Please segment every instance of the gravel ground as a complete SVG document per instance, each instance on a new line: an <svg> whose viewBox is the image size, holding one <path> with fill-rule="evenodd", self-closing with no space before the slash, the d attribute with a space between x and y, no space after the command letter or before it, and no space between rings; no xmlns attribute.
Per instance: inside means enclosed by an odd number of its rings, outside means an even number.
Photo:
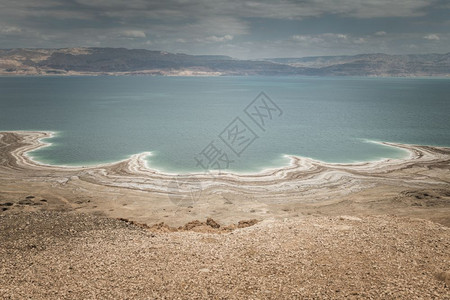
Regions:
<svg viewBox="0 0 450 300"><path fill-rule="evenodd" d="M252 226L219 234L188 231L170 232L156 232L127 222L92 215L58 212L22 212L13 214L0 214L0 299L7 299L254 299L324 299L328 298L411 299L450 299L450 229L429 221L388 216L358 218L345 216L337 217L307 217L283 221L266 220Z"/></svg>

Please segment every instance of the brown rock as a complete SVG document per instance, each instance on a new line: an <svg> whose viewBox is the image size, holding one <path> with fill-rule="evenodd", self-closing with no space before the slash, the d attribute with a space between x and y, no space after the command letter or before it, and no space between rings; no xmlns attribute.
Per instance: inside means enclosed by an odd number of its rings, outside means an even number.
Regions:
<svg viewBox="0 0 450 300"><path fill-rule="evenodd" d="M174 230L169 226L163 222L157 224L155 224L147 228L152 231L156 231L169 232Z"/></svg>
<svg viewBox="0 0 450 300"><path fill-rule="evenodd" d="M446 283L448 285L450 285L450 272L446 271L448 272L443 271L445 272L441 272L436 275L436 277L437 279L442 281Z"/></svg>
<svg viewBox="0 0 450 300"><path fill-rule="evenodd" d="M197 220L193 220L195 221L192 221L184 225L183 228L185 230L191 230L195 227L204 226L205 224Z"/></svg>
<svg viewBox="0 0 450 300"><path fill-rule="evenodd" d="M207 225L213 228L220 228L220 224L219 224L214 220L212 218L208 218L206 222Z"/></svg>
<svg viewBox="0 0 450 300"><path fill-rule="evenodd" d="M238 228L243 228L252 226L258 223L258 220L254 219L250 219L252 220L247 220L239 221L238 224Z"/></svg>

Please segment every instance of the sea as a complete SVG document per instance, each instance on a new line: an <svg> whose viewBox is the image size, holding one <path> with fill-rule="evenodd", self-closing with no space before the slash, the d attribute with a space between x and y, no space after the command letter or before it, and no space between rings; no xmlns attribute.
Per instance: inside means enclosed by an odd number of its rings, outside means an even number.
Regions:
<svg viewBox="0 0 450 300"><path fill-rule="evenodd" d="M387 142L442 146L450 146L450 78L379 78L357 77L264 77L260 76L216 77L111 76L70 76L66 77L28 76L24 77L0 77L0 131L23 130L53 131L55 136L47 140L51 145L29 153L32 158L48 165L87 166L118 161L143 152L148 152L147 166L162 172L175 173L201 172L212 169L243 173L259 172L265 169L282 167L289 164L289 154L332 163L349 163L406 157L405 151L378 143Z"/></svg>

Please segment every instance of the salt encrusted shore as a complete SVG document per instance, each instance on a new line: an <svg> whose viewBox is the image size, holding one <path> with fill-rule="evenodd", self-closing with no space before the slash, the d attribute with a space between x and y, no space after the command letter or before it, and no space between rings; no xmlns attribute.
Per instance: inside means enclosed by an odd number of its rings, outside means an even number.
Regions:
<svg viewBox="0 0 450 300"><path fill-rule="evenodd" d="M54 136L52 132L13 131L0 133L0 200L18 200L29 195L47 200L44 205L28 206L26 210L51 209L55 208L100 213L114 217L122 217L147 224L165 221L174 225L181 225L192 220L211 216L227 223L234 223L243 219L264 219L270 217L289 217L315 213L331 214L345 212L364 213L396 213L402 215L426 216L450 225L450 213L447 199L450 195L450 148L387 143L383 144L407 150L409 155L402 159L393 159L347 164L333 164L302 157L290 156L291 163L284 168L270 169L254 174L237 174L226 172L219 174L201 174L179 175L160 172L148 167L145 158L150 153L140 153L118 162L87 167L53 166L34 161L27 153L49 144L41 140ZM14 204L5 211L25 208Z"/></svg>

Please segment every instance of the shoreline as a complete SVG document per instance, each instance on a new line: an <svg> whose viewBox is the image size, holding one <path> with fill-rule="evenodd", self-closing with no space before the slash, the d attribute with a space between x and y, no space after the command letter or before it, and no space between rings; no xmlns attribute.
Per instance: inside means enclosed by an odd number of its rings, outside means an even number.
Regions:
<svg viewBox="0 0 450 300"><path fill-rule="evenodd" d="M346 78L350 79L355 78L384 79L441 79L446 80L450 79L450 75L434 74L429 75L423 74L419 74L415 75L413 74L393 76L394 75L312 75L298 74L274 75L252 74L233 74L216 72L212 72L196 74L191 74L192 70L186 73L183 71L179 71L179 74L171 74L173 73L162 74L156 73L152 70L145 70L141 71L113 72L77 72L73 71L69 73L9 73L0 73L0 78L8 78L55 77L101 77L138 76L163 77L189 77L187 78L198 77L200 78L205 77L266 77L270 78L277 77L289 77L296 78L294 77L315 78Z"/></svg>
<svg viewBox="0 0 450 300"><path fill-rule="evenodd" d="M191 221L210 217L225 224L233 224L245 219L295 218L310 214L328 215L345 214L363 215L367 214L394 213L431 219L450 225L450 148L387 143L383 144L408 151L408 156L401 159L386 159L353 163L327 163L305 157L289 156L291 163L280 168L270 168L258 173L244 174L231 172L213 173L174 174L162 172L148 167L146 157L150 152L139 153L120 161L83 167L46 165L32 159L28 153L50 143L41 140L51 137L55 133L36 131L2 131L0 137L0 205L5 205L5 213L21 210L29 211L58 209L99 214L116 218L125 218L139 223L154 224L163 221L172 226L183 225ZM29 195L38 201L27 200ZM40 199L45 199L46 203L39 203Z"/></svg>
<svg viewBox="0 0 450 300"><path fill-rule="evenodd" d="M306 156L302 156L291 154L281 154L279 155L290 160L286 165L268 167L255 172L240 171L229 169L223 171L210 170L206 172L170 172L150 166L146 158L153 155L151 151L146 151L130 155L126 158L119 160L102 163L97 163L82 165L66 165L47 163L34 158L31 153L42 148L52 146L52 142L42 141L45 139L50 139L55 137L59 133L56 131L27 130L18 130L0 131L0 135L2 132L11 133L35 133L45 135L35 139L35 144L30 149L23 152L23 156L27 157L28 160L38 166L42 166L58 168L77 169L83 169L107 167L116 164L131 160L135 157L146 160L142 164L151 172L155 172L161 175L178 176L197 176L207 174L212 174L216 175L223 174L228 174L240 176L256 176L278 171L289 167L295 165L295 161L305 159L320 164L332 166L356 166L377 163L381 164L397 160L401 161L413 159L414 155L410 147L419 146L442 148L449 148L446 146L408 144L362 139L363 141L400 150L405 153L402 157L392 158L385 157L359 161L345 162L328 162Z"/></svg>

